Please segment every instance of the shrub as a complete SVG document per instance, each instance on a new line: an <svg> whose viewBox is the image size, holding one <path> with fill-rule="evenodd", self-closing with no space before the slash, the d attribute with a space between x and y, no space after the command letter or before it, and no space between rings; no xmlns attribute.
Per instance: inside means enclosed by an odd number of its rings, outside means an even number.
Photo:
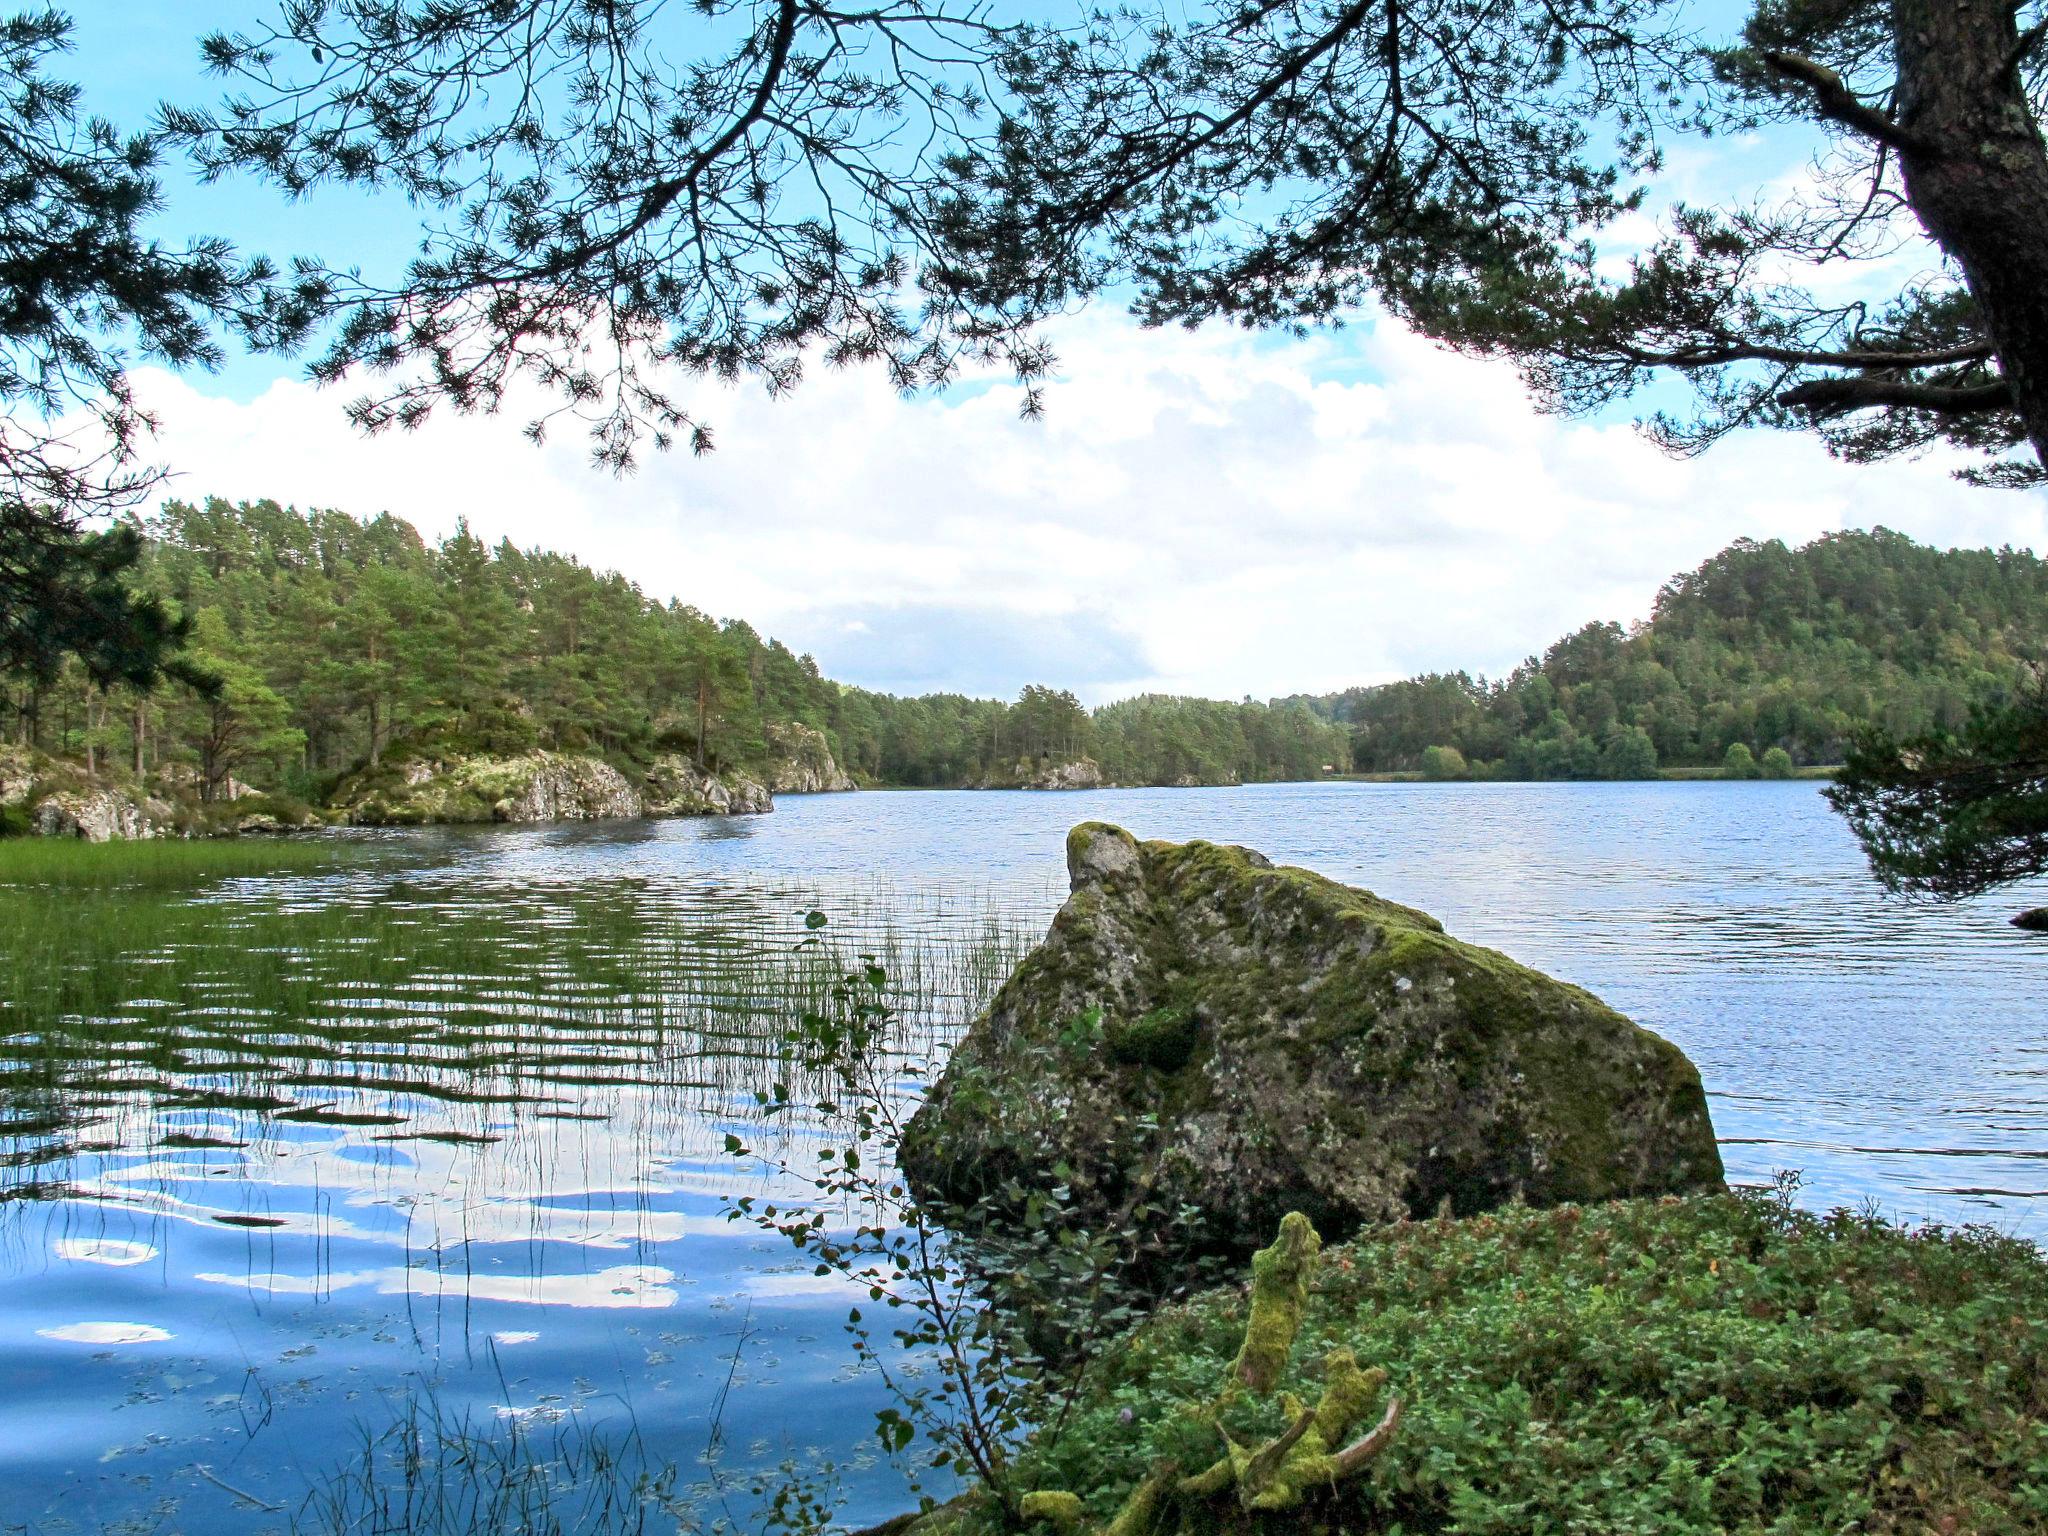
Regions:
<svg viewBox="0 0 2048 1536"><path fill-rule="evenodd" d="M1745 743L1737 742L1729 746L1723 762L1724 777L1732 779L1756 779L1761 773L1750 749Z"/></svg>
<svg viewBox="0 0 2048 1536"><path fill-rule="evenodd" d="M1600 759L1600 777L1611 780L1641 780L1657 778L1658 754L1652 739L1640 726L1615 727L1607 737L1602 747Z"/></svg>
<svg viewBox="0 0 2048 1536"><path fill-rule="evenodd" d="M1390 1226L1326 1251L1283 1387L1313 1404L1323 1387L1313 1363L1342 1351L1384 1368L1406 1414L1374 1468L1272 1528L1464 1533L1469 1536L1578 1531L1658 1533L2013 1531L2048 1525L2048 1269L2031 1245L1987 1230L1902 1229L1863 1213L1818 1217L1792 1208L1789 1185L1777 1192L1531 1210ZM1191 1409L1218 1399L1244 1333L1244 1292L1232 1287L1164 1311L1122 1340L1057 1442L1028 1447L1015 1471L1022 1486L1074 1491L1099 1530L1161 1462L1186 1453ZM1245 1432L1276 1434L1285 1422L1277 1411Z"/></svg>
<svg viewBox="0 0 2048 1536"><path fill-rule="evenodd" d="M1424 778L1435 781L1465 779L1468 775L1468 764L1458 748L1450 746L1431 746L1421 753L1420 768Z"/></svg>
<svg viewBox="0 0 2048 1536"><path fill-rule="evenodd" d="M1761 777L1777 780L1788 779L1793 776L1794 766L1790 755L1782 747L1772 746L1761 756Z"/></svg>

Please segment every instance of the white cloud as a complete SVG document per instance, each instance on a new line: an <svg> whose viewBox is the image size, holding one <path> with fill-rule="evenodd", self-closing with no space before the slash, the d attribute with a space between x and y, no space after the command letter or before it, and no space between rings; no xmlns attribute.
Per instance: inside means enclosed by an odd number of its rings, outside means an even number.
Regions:
<svg viewBox="0 0 2048 1536"><path fill-rule="evenodd" d="M1151 687L1226 696L1331 688L1441 666L1498 671L1583 621L1644 617L1659 584L1741 535L1802 541L1830 529L1881 523L1935 543L2039 545L2048 498L1964 488L1934 462L1862 469L1833 463L1810 439L1756 433L1689 463L1666 459L1625 425L1558 422L1533 410L1510 369L1449 355L1387 322L1286 347L1221 330L1144 332L1119 316L1098 313L1066 327L1047 421L1017 421L1014 394L1000 386L904 401L871 374L819 374L778 403L750 391L704 390L720 447L709 459L659 458L623 482L589 469L573 433L535 450L518 436L519 418L441 419L414 436L362 440L342 420L343 395L282 381L248 404L214 398L161 373L140 378L183 496L264 497L367 514L388 510L439 536L464 514L482 537L555 547L815 652L828 675L874 684L1009 692L1028 680L1076 684L1093 699Z"/></svg>

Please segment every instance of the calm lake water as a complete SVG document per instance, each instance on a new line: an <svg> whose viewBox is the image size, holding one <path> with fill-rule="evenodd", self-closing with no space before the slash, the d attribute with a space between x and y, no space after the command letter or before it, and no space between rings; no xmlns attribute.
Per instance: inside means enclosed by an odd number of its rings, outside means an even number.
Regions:
<svg viewBox="0 0 2048 1536"><path fill-rule="evenodd" d="M793 1460L831 1460L855 1522L903 1507L903 1472L871 1453L880 1386L853 1368L843 1295L724 1210L729 1197L773 1187L721 1151L729 1130L760 1142L752 1095L775 1075L775 1034L825 977L818 952L794 950L807 909L825 909L838 944L881 954L903 994L907 1050L939 1045L986 997L1063 897L1062 838L1073 821L1101 816L1147 836L1237 841L1434 912L1453 931L1585 986L1686 1049L1703 1071L1731 1179L1801 1169L1810 1204L1877 1202L1890 1214L2048 1234L2048 944L2005 923L2041 889L1940 909L1884 899L1812 784L1331 786L1055 794L890 793L785 798L770 818L379 836L329 873L229 880L186 892L10 893L0 941L50 961L42 981L0 1006L0 1532L315 1530L347 1501L364 1444L424 1411L487 1438L513 1427L637 1434L649 1459L679 1464L699 1521L750 1524L746 1472ZM802 1126L776 1131L801 1156Z"/></svg>

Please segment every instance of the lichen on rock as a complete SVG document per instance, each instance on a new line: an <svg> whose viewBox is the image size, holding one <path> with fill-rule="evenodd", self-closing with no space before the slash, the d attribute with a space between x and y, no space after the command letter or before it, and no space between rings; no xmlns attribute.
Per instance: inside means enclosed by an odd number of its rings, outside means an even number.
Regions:
<svg viewBox="0 0 2048 1536"><path fill-rule="evenodd" d="M824 732L798 722L766 725L764 735L769 754L768 787L775 793L818 793L854 791L858 787L836 760Z"/></svg>
<svg viewBox="0 0 2048 1536"><path fill-rule="evenodd" d="M1244 849L1205 843L1140 843L1115 826L1087 822L1067 842L1072 892L1042 944L1028 956L963 1039L907 1131L901 1161L919 1194L967 1207L1007 1186L1066 1183L1082 1212L1110 1212L1135 1188L1158 1210L1195 1209L1207 1243L1249 1253L1279 1210L1302 1210L1318 1228L1343 1236L1370 1222L1480 1211L1517 1201L1546 1204L1721 1188L1722 1170L1698 1072L1676 1048L1578 989L1448 935L1432 917Z"/></svg>
<svg viewBox="0 0 2048 1536"><path fill-rule="evenodd" d="M602 760L573 754L535 751L508 757L487 756L410 760L381 766L346 787L342 796L349 820L363 825L498 822L528 823L629 818L643 814L642 797L620 771Z"/></svg>
<svg viewBox="0 0 2048 1536"><path fill-rule="evenodd" d="M643 781L646 814L661 817L712 815L764 814L774 809L769 787L746 773L735 771L720 773L697 767L689 758L671 754L657 758L645 773Z"/></svg>
<svg viewBox="0 0 2048 1536"><path fill-rule="evenodd" d="M30 816L33 831L42 836L75 838L94 843L148 839L167 835L174 810L168 804L112 787L90 787L73 791L60 790L39 799Z"/></svg>

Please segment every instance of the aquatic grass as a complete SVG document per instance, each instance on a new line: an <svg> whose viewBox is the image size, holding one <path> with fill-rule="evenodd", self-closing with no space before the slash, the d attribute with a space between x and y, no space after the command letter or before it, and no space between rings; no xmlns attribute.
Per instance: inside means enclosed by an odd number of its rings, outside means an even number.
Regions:
<svg viewBox="0 0 2048 1536"><path fill-rule="evenodd" d="M372 839L324 835L297 837L228 839L142 839L93 844L78 839L25 837L0 839L0 887L121 888L168 890L189 889L225 879L320 872L340 868L375 851Z"/></svg>
<svg viewBox="0 0 2048 1536"><path fill-rule="evenodd" d="M360 1428L358 1452L310 1490L290 1519L293 1536L532 1536L647 1536L680 1530L687 1510L677 1467L649 1458L635 1425L616 1434L573 1413L505 1414L486 1422L448 1410L430 1390L408 1394L392 1423L381 1430Z"/></svg>
<svg viewBox="0 0 2048 1536"><path fill-rule="evenodd" d="M774 1069L788 1021L820 1004L838 974L816 951L795 947L812 903L832 904L839 947L874 952L899 980L904 1051L924 1051L983 1004L1032 938L1002 913L954 913L932 926L877 897L626 880L527 884L480 880L462 867L391 870L372 857L277 875L219 879L220 863L191 862L188 882L0 883L0 1166L0 1183L30 1188L122 1104L160 1110L218 1110L231 1118L217 1129L238 1140L264 1136L268 1120L343 1120L368 1109L419 1134L487 1138L506 1113L587 1112L590 1096L633 1086L653 1090L681 1117L732 1115ZM66 865L54 869L134 868L133 861Z"/></svg>

